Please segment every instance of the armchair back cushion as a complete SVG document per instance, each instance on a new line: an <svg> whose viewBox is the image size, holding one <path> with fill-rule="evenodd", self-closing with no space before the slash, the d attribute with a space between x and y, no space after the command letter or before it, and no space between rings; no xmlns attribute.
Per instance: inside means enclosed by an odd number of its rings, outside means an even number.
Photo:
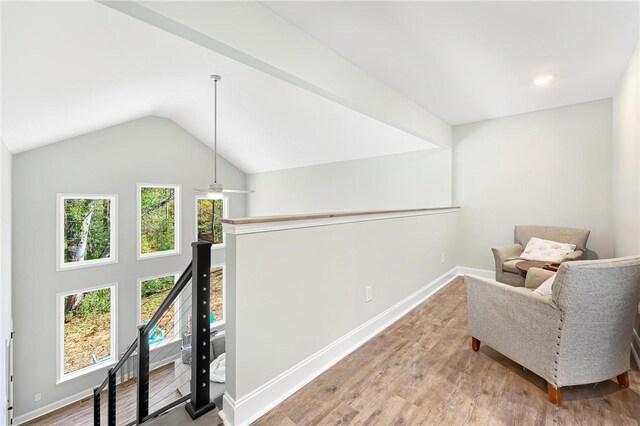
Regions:
<svg viewBox="0 0 640 426"><path fill-rule="evenodd" d="M629 369L632 329L640 300L640 257L623 258L563 263L560 267L553 283L552 300L563 313L557 371L557 382L559 386L591 383L611 378Z"/></svg>
<svg viewBox="0 0 640 426"><path fill-rule="evenodd" d="M524 248L532 237L564 243L570 243L575 245L577 250L585 251L587 240L591 231L584 229L529 225L515 225L515 236L514 240Z"/></svg>

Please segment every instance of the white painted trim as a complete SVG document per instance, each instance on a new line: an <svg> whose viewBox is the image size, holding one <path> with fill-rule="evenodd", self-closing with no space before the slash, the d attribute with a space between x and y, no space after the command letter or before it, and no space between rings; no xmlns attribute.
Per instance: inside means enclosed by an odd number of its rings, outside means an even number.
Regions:
<svg viewBox="0 0 640 426"><path fill-rule="evenodd" d="M635 348L635 347L632 341L631 346L631 350L637 365L640 366L640 355ZM634 327L634 329L632 329L633 333L633 340L635 340L636 344L637 347L640 348L640 337L637 331Z"/></svg>
<svg viewBox="0 0 640 426"><path fill-rule="evenodd" d="M218 413L225 425L230 426L236 425L235 418L242 414L247 419L257 419L299 389L390 325L399 319L416 306L421 303L457 276L471 274L483 276L490 278L494 276L494 271L458 266L450 270L410 296L305 360L265 384L240 400L240 405L226 393L223 398L223 409ZM20 416L15 419L15 424L24 423L78 401L92 394L92 388L85 391L63 399ZM216 322L214 326L224 325ZM221 264L212 266L225 266ZM223 269L223 280L225 274Z"/></svg>
<svg viewBox="0 0 640 426"><path fill-rule="evenodd" d="M118 263L118 194L91 194L69 193L56 193L56 271L63 271ZM105 259L95 259L76 262L64 263L64 241L64 199L106 199L110 200L110 256Z"/></svg>
<svg viewBox="0 0 640 426"><path fill-rule="evenodd" d="M196 194L194 202L195 207L194 218L194 237L193 241L198 241L198 200L209 199L215 200L220 199L223 201L223 219L228 218L229 204L229 197L225 195L202 195ZM223 242L219 244L212 244L212 250L219 249L224 249L225 245L224 226L223 229L222 234Z"/></svg>
<svg viewBox="0 0 640 426"><path fill-rule="evenodd" d="M182 253L181 248L181 184L160 184L138 183L136 195L136 215L137 231L136 235L137 243L137 260L142 260L168 256L179 255ZM141 188L173 188L175 192L174 199L174 249L164 251L142 254L141 241Z"/></svg>
<svg viewBox="0 0 640 426"><path fill-rule="evenodd" d="M118 359L117 347L118 331L118 323L117 319L118 315L118 305L117 301L118 297L118 282L57 293L56 298L56 385L85 375L91 372L102 370L117 363ZM110 353L111 361L93 365L65 374L64 371L64 311L64 297L74 294L90 292L104 289L110 289L110 322L111 332Z"/></svg>
<svg viewBox="0 0 640 426"><path fill-rule="evenodd" d="M352 352L426 300L460 274L460 267L455 267L429 283L409 296L309 357L236 401L226 391L223 400L223 409L219 414L226 426L242 426L247 425L254 421Z"/></svg>
<svg viewBox="0 0 640 426"><path fill-rule="evenodd" d="M278 221L259 223L235 224L223 223L223 229L224 233L238 235L285 230L332 225L359 222L419 216L453 213L460 211L459 207L414 211L396 212L348 216L344 216L325 218L294 220Z"/></svg>
<svg viewBox="0 0 640 426"><path fill-rule="evenodd" d="M14 424L17 425L25 423L71 404L72 404L88 397L91 397L93 393L93 389L88 389L75 394L29 412L15 418L14 419Z"/></svg>
<svg viewBox="0 0 640 426"><path fill-rule="evenodd" d="M462 276L467 275L476 275L484 278L491 279L495 279L495 272L496 271L469 267L459 266L457 268L457 274Z"/></svg>

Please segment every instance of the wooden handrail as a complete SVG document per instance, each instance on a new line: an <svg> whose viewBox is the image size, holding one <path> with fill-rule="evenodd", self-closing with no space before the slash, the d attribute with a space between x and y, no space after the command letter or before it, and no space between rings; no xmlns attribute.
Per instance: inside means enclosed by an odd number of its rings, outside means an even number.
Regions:
<svg viewBox="0 0 640 426"><path fill-rule="evenodd" d="M459 208L459 206L452 206L448 207L424 208L387 210L353 211L338 212L289 215L264 216L256 217L232 218L222 219L221 222L234 225L261 223L275 222L292 221L314 219L337 218L341 217L360 216L370 215L393 214L416 212L424 212Z"/></svg>

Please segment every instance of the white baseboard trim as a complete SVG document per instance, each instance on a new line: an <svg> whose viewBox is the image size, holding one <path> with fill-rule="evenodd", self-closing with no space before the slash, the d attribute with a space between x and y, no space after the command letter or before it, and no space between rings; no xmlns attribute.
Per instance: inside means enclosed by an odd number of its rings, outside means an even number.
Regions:
<svg viewBox="0 0 640 426"><path fill-rule="evenodd" d="M466 267L456 266L414 293L341 338L288 370L237 401L225 393L223 403L223 409L218 413L226 426L245 425L257 419L339 361L423 302L457 276L471 274L489 278L494 278L494 271ZM93 395L93 389L87 389L17 417L13 420L15 425L22 424L84 399ZM152 369L159 367L173 361L174 357L170 357L153 365Z"/></svg>
<svg viewBox="0 0 640 426"><path fill-rule="evenodd" d="M84 399L93 395L93 389L88 389L83 391L37 409L14 418L14 424L19 425L35 419L39 417Z"/></svg>
<svg viewBox="0 0 640 426"><path fill-rule="evenodd" d="M457 275L476 275L485 278L491 279L495 279L495 271L491 270L482 269L462 266L456 267Z"/></svg>
<svg viewBox="0 0 640 426"><path fill-rule="evenodd" d="M226 392L223 399L223 408L219 415L226 426L245 426L256 420L345 357L422 303L458 275L472 274L492 278L496 275L493 271L456 266L406 298L327 346L273 379L236 401Z"/></svg>
<svg viewBox="0 0 640 426"><path fill-rule="evenodd" d="M88 397L93 397L93 388L91 388L49 404L24 414L15 418L13 424L18 425L28 422L50 413L64 407L80 401ZM176 357L175 355L149 365L151 371L173 362ZM116 381L117 386L121 383L120 377L118 374ZM95 383L98 385L101 383Z"/></svg>
<svg viewBox="0 0 640 426"><path fill-rule="evenodd" d="M633 332L633 340L635 340L635 345L631 342L631 350L637 365L640 367L640 355L637 351L640 350L640 337L636 329L634 327ZM639 349L637 350L636 351L636 346Z"/></svg>

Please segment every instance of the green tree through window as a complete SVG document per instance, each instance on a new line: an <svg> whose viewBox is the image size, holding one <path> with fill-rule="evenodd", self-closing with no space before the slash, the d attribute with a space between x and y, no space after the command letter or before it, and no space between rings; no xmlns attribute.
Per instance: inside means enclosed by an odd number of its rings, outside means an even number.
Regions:
<svg viewBox="0 0 640 426"><path fill-rule="evenodd" d="M111 355L111 288L96 290L64 296L63 305L64 312L63 371L67 374L90 366L103 360L107 360Z"/></svg>
<svg viewBox="0 0 640 426"><path fill-rule="evenodd" d="M144 254L175 250L176 248L176 211L175 207L176 189L172 187L140 187L140 195L141 253Z"/></svg>
<svg viewBox="0 0 640 426"><path fill-rule="evenodd" d="M223 235L221 219L223 218L224 212L224 199L197 199L197 216L198 220L197 227L197 240L210 242L214 244L223 244Z"/></svg>
<svg viewBox="0 0 640 426"><path fill-rule="evenodd" d="M64 263L69 263L89 260L110 258L111 254L111 199L65 198L63 207L64 215Z"/></svg>

